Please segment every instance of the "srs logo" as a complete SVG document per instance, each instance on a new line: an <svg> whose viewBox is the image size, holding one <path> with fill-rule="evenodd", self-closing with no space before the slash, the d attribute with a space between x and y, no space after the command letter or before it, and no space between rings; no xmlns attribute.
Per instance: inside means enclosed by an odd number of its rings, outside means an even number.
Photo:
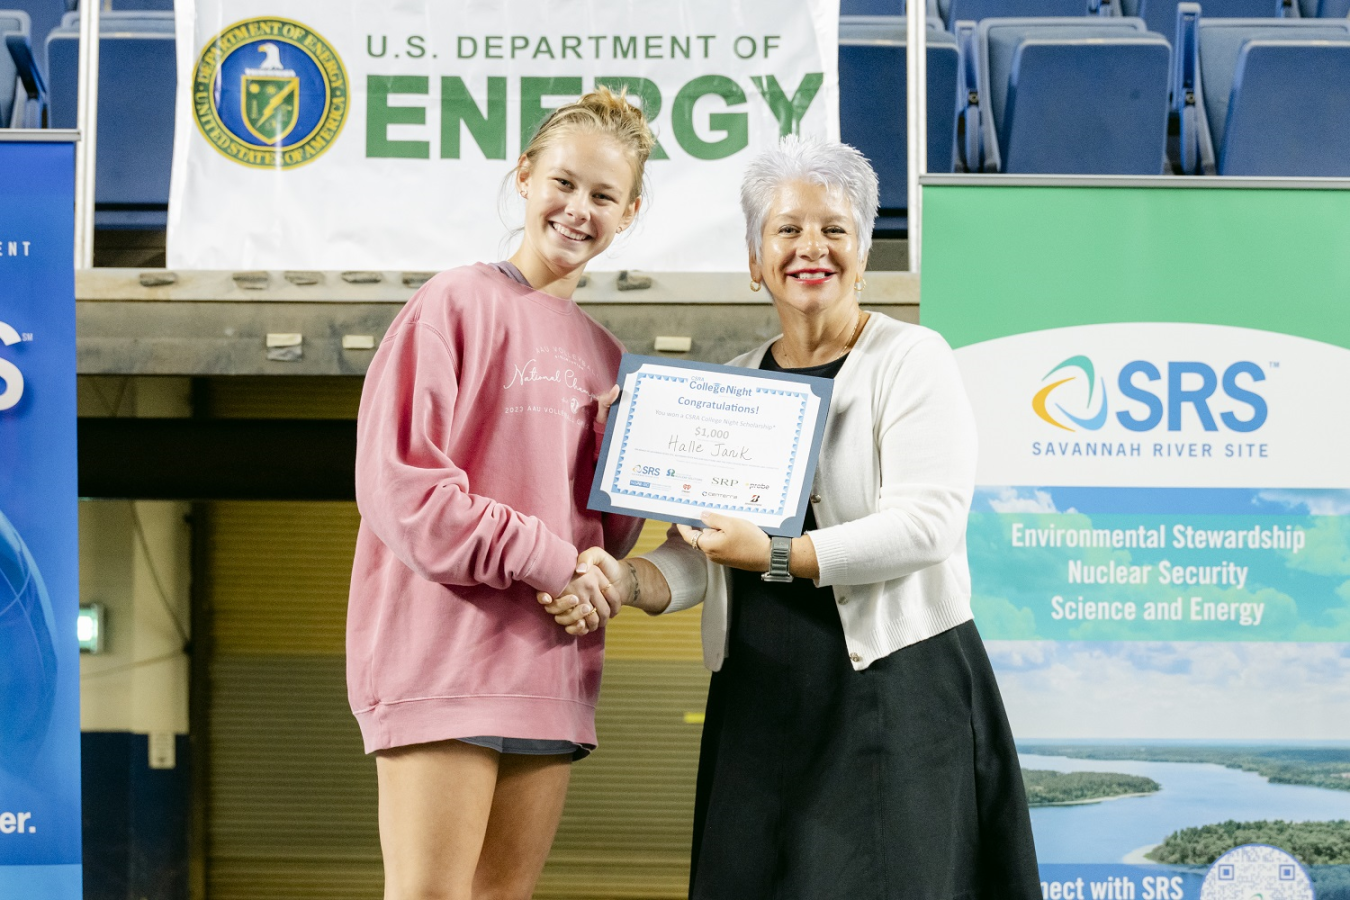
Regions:
<svg viewBox="0 0 1350 900"><path fill-rule="evenodd" d="M22 372L10 361L0 358L0 413L17 405L23 395L24 383ZM0 344L11 346L20 342L21 337L17 331L5 322L0 321Z"/></svg>
<svg viewBox="0 0 1350 900"><path fill-rule="evenodd" d="M1258 430L1266 421L1268 413L1267 401L1251 387L1267 378L1263 369L1252 361L1236 361L1219 373L1207 363L1190 361L1170 361L1160 366L1146 360L1133 360L1122 367L1115 380L1119 398L1114 418L1125 429L1135 432L1150 431L1164 424L1169 432L1182 431L1188 406L1205 432L1219 431L1219 423L1229 430L1242 433ZM1098 375L1090 358L1079 354L1065 359L1044 376L1045 383L1032 398L1032 408L1037 417L1064 431L1098 431L1109 421L1110 405L1105 378ZM1211 401L1219 406L1217 419Z"/></svg>
<svg viewBox="0 0 1350 900"><path fill-rule="evenodd" d="M1045 379L1067 370L1069 374L1042 387L1033 397L1032 406L1036 414L1051 425L1069 431L1077 430L1064 423L1070 422L1086 430L1099 430L1105 422L1108 414L1108 403L1103 380L1096 376L1093 364L1088 357L1080 355L1068 358L1050 370ZM1050 398L1064 385L1082 381L1086 383L1086 415L1078 416L1065 409L1062 403L1056 403L1055 408L1064 419L1056 419L1047 408ZM1094 403L1095 395L1097 407L1095 413L1090 412ZM1056 396L1062 395L1067 391L1059 391Z"/></svg>

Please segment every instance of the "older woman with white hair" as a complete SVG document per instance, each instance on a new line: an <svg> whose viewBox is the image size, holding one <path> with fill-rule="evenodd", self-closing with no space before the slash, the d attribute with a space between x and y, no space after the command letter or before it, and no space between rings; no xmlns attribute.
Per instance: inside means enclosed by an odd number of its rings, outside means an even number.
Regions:
<svg viewBox="0 0 1350 900"><path fill-rule="evenodd" d="M582 555L602 565L615 598L655 615L703 603L704 658L712 674L697 781L690 896L694 899L851 897L869 900L1030 900L1041 896L1029 816L1014 743L989 661L972 619L965 533L976 462L975 424L951 350L936 332L863 310L859 302L878 199L877 177L863 155L846 145L789 138L751 162L742 186L752 290L766 289L782 322L782 335L732 361L734 365L832 378L834 390L804 533L790 542L789 581L767 581L772 539L746 520L706 512L701 530L674 526L665 545L643 557L618 563L599 550ZM569 630L584 628L585 602L541 595L540 602Z"/></svg>

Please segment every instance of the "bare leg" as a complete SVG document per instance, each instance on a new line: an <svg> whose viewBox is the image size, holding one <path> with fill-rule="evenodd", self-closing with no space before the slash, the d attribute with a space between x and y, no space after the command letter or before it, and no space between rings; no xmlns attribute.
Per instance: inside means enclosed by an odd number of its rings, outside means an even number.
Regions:
<svg viewBox="0 0 1350 900"><path fill-rule="evenodd" d="M515 755L502 755L484 843L473 882L473 900L529 900L549 853L563 809L571 770L570 757Z"/></svg>
<svg viewBox="0 0 1350 900"><path fill-rule="evenodd" d="M456 741L446 741L378 752L379 826L385 874L385 900L474 900L474 878L493 806L500 757L496 752Z"/></svg>

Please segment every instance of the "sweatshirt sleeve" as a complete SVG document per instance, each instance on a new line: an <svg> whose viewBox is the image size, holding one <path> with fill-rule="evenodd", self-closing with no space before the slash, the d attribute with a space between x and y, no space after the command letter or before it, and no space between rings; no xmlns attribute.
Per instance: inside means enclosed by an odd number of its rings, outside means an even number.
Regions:
<svg viewBox="0 0 1350 900"><path fill-rule="evenodd" d="M708 560L702 553L689 546L680 534L676 526L672 524L668 530L666 542L641 557L652 563L666 581L671 597L670 603L663 612L670 613L690 608L704 601L708 586Z"/></svg>
<svg viewBox="0 0 1350 900"><path fill-rule="evenodd" d="M426 580L455 585L482 584L502 589L519 580L540 591L558 592L570 581L578 553L571 544L551 532L539 518L525 515L493 499L473 493L468 476L444 450L456 425L456 406L459 399L456 360L447 339L431 325L411 321L385 338L368 374L358 422L356 492L359 511L380 541L411 570Z"/></svg>
<svg viewBox="0 0 1350 900"><path fill-rule="evenodd" d="M942 562L954 552L964 534L973 493L977 451L976 425L952 351L941 337L933 333L912 346L897 365L881 365L873 391L880 395L877 429L880 471L878 511L862 518L810 532L820 567L819 585L866 584L892 580Z"/></svg>

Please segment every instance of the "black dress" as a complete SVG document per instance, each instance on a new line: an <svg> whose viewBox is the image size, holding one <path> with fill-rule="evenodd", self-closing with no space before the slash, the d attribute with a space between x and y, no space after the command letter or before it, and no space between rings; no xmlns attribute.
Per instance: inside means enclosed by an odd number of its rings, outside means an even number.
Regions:
<svg viewBox="0 0 1350 900"><path fill-rule="evenodd" d="M1041 895L1030 822L1016 750L987 654L972 621L882 658L861 672L852 668L832 590L800 578L786 584L764 583L757 573L733 571L729 655L710 683L697 781L690 891L691 900L1037 900ZM843 359L825 366L787 371L833 378ZM769 351L761 368L781 371ZM816 527L809 511L805 529Z"/></svg>

